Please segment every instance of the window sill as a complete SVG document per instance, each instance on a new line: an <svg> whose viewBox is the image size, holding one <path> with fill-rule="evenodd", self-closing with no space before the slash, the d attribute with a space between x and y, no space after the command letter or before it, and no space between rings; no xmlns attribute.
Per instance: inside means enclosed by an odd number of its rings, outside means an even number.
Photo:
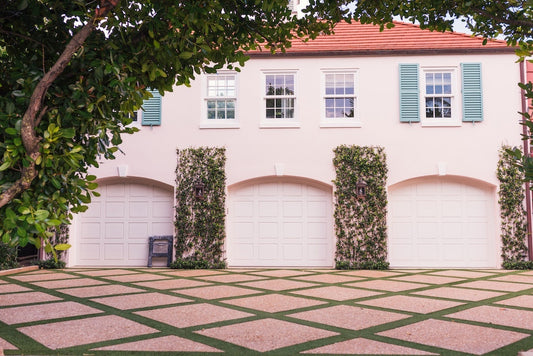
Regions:
<svg viewBox="0 0 533 356"><path fill-rule="evenodd" d="M352 120L346 120L344 121L321 121L320 126L322 128L358 128L362 127L362 125L360 121Z"/></svg>
<svg viewBox="0 0 533 356"><path fill-rule="evenodd" d="M288 121L278 120L273 120L269 121L263 120L260 124L260 128L300 128L301 126L300 122L292 120Z"/></svg>
<svg viewBox="0 0 533 356"><path fill-rule="evenodd" d="M239 129L241 125L237 122L223 123L216 123L204 122L200 124L199 128L202 129Z"/></svg>
<svg viewBox="0 0 533 356"><path fill-rule="evenodd" d="M458 127L462 126L462 122L460 121L455 120L451 121L447 120L437 120L431 121L427 120L423 120L422 122L421 120L421 126L424 127Z"/></svg>

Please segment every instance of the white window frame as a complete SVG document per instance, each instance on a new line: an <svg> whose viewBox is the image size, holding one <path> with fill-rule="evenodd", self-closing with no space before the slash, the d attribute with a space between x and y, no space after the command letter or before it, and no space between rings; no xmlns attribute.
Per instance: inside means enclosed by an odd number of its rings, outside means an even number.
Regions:
<svg viewBox="0 0 533 356"><path fill-rule="evenodd" d="M300 91L299 89L298 82L297 70L262 70L261 91L263 96L262 107L262 113L260 125L260 128L300 128L300 123L298 119L298 95ZM292 75L294 80L294 95L276 95L275 98L280 99L294 99L293 116L292 118L267 118L267 99L272 99L273 96L266 95L266 81L268 75Z"/></svg>
<svg viewBox="0 0 533 356"><path fill-rule="evenodd" d="M322 69L321 84L321 118L320 127L326 128L331 127L360 127L362 126L359 114L358 105L358 99L359 95L358 91L358 69L354 68L341 68L337 69ZM354 91L353 95L354 101L354 117L332 118L326 117L326 99L331 98L340 97L345 98L351 96L346 94L340 95L330 95L326 94L326 74L352 74L354 77Z"/></svg>
<svg viewBox="0 0 533 356"><path fill-rule="evenodd" d="M201 81L202 87L201 119L200 128L203 129L231 129L240 128L238 117L238 99L239 77L235 71L225 70L220 70L216 73L212 74L204 74ZM233 100L235 108L235 117L232 119L208 119L208 113L207 102L210 100L221 100L219 99ZM235 96L215 96L209 95L208 79L217 76L233 76L235 83Z"/></svg>
<svg viewBox="0 0 533 356"><path fill-rule="evenodd" d="M435 67L426 66L421 67L420 76L420 110L421 126L425 126L429 127L434 126L462 126L462 110L461 95L460 88L461 90L460 76L458 75L459 69L457 66ZM447 73L451 73L451 118L426 118L426 73Z"/></svg>

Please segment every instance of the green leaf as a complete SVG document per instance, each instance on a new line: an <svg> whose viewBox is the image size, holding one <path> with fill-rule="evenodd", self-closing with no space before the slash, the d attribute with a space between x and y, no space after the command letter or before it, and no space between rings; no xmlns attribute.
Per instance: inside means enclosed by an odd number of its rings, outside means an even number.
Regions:
<svg viewBox="0 0 533 356"><path fill-rule="evenodd" d="M1 165L0 166L0 172L3 171L4 171L10 167L11 162L10 161L6 161Z"/></svg>
<svg viewBox="0 0 533 356"><path fill-rule="evenodd" d="M48 218L50 213L46 210L44 210L40 209L35 212L35 218L38 220L44 220Z"/></svg>
<svg viewBox="0 0 533 356"><path fill-rule="evenodd" d="M182 59L190 59L193 55L195 53L191 52L181 52L178 57Z"/></svg>
<svg viewBox="0 0 533 356"><path fill-rule="evenodd" d="M70 244L58 244L54 246L55 250L62 251L69 250L67 249L71 248L71 246Z"/></svg>

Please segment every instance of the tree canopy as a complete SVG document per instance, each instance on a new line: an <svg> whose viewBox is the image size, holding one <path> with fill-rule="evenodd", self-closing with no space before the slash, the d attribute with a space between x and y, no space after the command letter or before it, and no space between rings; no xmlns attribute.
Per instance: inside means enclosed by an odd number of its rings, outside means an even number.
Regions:
<svg viewBox="0 0 533 356"><path fill-rule="evenodd" d="M0 10L0 235L4 243L25 245L28 241L40 247L42 238L46 241L50 228L69 221L72 213L84 211L96 186L95 177L88 174L88 168L97 166L100 158L113 158L122 140L121 135L137 131L130 125L132 115L150 95L149 90L172 91L173 85L187 85L197 74L214 72L222 67L238 69L247 60L246 51L260 47L265 50L283 51L295 36L312 38L321 33L330 33L333 24L343 18L342 1L314 3L312 12L298 19L287 6L287 1L211 0L186 1L170 0L5 0Z"/></svg>

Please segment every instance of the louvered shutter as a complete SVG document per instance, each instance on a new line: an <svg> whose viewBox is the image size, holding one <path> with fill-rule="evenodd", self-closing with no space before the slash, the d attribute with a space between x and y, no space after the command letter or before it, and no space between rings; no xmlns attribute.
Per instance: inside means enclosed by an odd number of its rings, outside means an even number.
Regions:
<svg viewBox="0 0 533 356"><path fill-rule="evenodd" d="M161 95L156 91L151 91L153 97L147 100L144 100L143 105L142 121L142 125L147 126L152 126L161 125Z"/></svg>
<svg viewBox="0 0 533 356"><path fill-rule="evenodd" d="M419 64L399 64L400 86L400 122L420 122L419 93Z"/></svg>
<svg viewBox="0 0 533 356"><path fill-rule="evenodd" d="M462 87L463 113L463 122L479 122L483 120L483 104L481 78L481 63L461 63Z"/></svg>

